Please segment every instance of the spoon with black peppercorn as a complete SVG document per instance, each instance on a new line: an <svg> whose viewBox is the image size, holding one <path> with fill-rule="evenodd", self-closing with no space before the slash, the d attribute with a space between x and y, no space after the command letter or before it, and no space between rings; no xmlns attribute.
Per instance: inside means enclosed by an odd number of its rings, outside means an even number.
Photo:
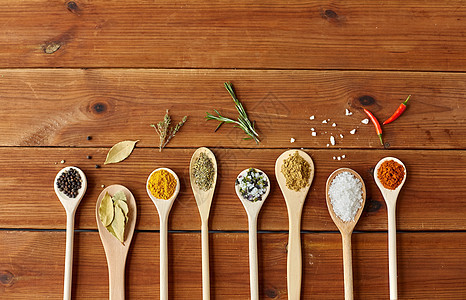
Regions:
<svg viewBox="0 0 466 300"><path fill-rule="evenodd" d="M242 171L238 176L235 182L235 190L237 195L241 201L247 213L248 219L249 243L249 254L250 276L250 284L251 300L259 300L258 262L257 253L257 219L261 208L270 192L270 181L267 175L261 170L253 168L249 168Z"/></svg>
<svg viewBox="0 0 466 300"><path fill-rule="evenodd" d="M388 237L389 259L389 278L390 300L394 300L398 299L397 292L397 265L396 242L396 204L399 193L405 182L407 174L405 165L398 159L393 157L385 157L378 162L374 169L374 179L383 196L387 207L388 219ZM384 163L392 162L392 164L401 166L404 172L401 181L395 181L394 172L389 167L383 175L387 178L393 180L392 184L396 184L390 188L385 187L379 177L379 171Z"/></svg>
<svg viewBox="0 0 466 300"><path fill-rule="evenodd" d="M56 176L54 182L54 189L57 196L65 209L67 217L66 234L65 270L64 273L64 292L63 299L66 300L71 299L72 275L73 247L75 213L77 208L87 189L87 180L83 171L76 167L70 166L71 167L66 167L59 171Z"/></svg>

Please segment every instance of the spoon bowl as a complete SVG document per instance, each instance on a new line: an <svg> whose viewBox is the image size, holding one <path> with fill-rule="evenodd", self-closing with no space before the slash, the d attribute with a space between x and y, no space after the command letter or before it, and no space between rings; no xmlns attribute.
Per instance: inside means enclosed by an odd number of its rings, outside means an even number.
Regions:
<svg viewBox="0 0 466 300"><path fill-rule="evenodd" d="M168 217L173 204L180 190L180 181L178 177L175 172L170 169L166 168L158 168L151 173L148 178L146 184L146 189L147 193L154 204L155 205L159 215L160 225L160 300L168 300L168 244L167 237ZM168 200L156 198L151 192L149 188L149 182L152 175L156 172L161 170L164 170L168 172L173 175L176 180L176 187L174 193Z"/></svg>
<svg viewBox="0 0 466 300"><path fill-rule="evenodd" d="M209 149L205 147L200 147L193 154L190 162L190 166L189 170L191 186L198 208L201 218L201 237L202 259L202 282L203 300L207 300L210 299L210 281L209 258L208 224L208 220L209 216L217 179L217 162L214 153ZM195 182L195 178L193 173L195 164L197 160L202 153L205 153L208 158L210 158L213 164L214 172L212 187L206 191L202 190Z"/></svg>
<svg viewBox="0 0 466 300"><path fill-rule="evenodd" d="M266 173L256 168L255 171L262 174L265 178L268 184L267 185L265 193L264 193L259 201L253 202L244 198L241 194L239 184L235 184L235 190L237 195L241 201L245 209L248 216L249 244L249 253L250 275L250 280L251 300L259 300L259 290L258 269L257 246L257 220L260 210L264 203L270 192L270 181ZM245 169L238 175L237 180L245 176L250 169Z"/></svg>
<svg viewBox="0 0 466 300"><path fill-rule="evenodd" d="M96 218L99 235L103 245L107 260L109 275L109 298L112 300L116 300L125 299L125 267L127 255L133 235L136 223L137 215L137 207L135 199L129 189L121 185L111 185L102 190L96 202ZM123 191L126 197L129 211L128 214L128 221L125 227L124 243L121 243L116 237L111 234L100 220L99 209L103 198L107 192L112 196L119 191Z"/></svg>
<svg viewBox="0 0 466 300"><path fill-rule="evenodd" d="M70 166L62 169L58 172L54 180L54 190L57 196L64 208L67 216L66 235L65 265L64 278L64 300L71 299L72 275L73 250L74 234L74 230L75 212L87 189L87 180L83 171L75 166ZM81 177L81 186L76 197L74 198L69 197L59 190L57 186L57 181L61 175L72 168L75 169Z"/></svg>
<svg viewBox="0 0 466 300"><path fill-rule="evenodd" d="M289 220L289 236L287 256L287 277L288 299L300 299L302 272L302 254L300 233L302 209L308 192L314 176L314 165L312 159L306 152L299 150L287 150L276 159L275 170L276 178L286 202ZM310 174L307 186L297 191L292 190L287 187L285 178L281 171L285 159L286 159L295 153L296 151L303 159L309 163L310 167Z"/></svg>
<svg viewBox="0 0 466 300"><path fill-rule="evenodd" d="M387 206L388 220L388 231L389 265L389 276L390 298L392 300L398 299L397 292L397 266L396 243L396 204L399 193L406 180L407 172L405 165L398 159L393 157L385 157L379 161L374 169L374 179L381 192ZM402 182L393 190L385 188L378 177L378 171L384 161L389 161L392 160L404 167L404 176Z"/></svg>
<svg viewBox="0 0 466 300"><path fill-rule="evenodd" d="M366 199L366 191L364 182L360 175L352 169L346 168L341 168L334 171L329 177L326 184L326 201L329 213L332 219L342 235L343 258L344 274L344 278L345 300L353 300L353 283L352 260L351 239L351 235L357 222L358 222L364 207ZM349 172L359 180L362 184L362 202L360 207L352 220L345 222L337 216L334 210L329 193L330 187L335 177L344 172Z"/></svg>

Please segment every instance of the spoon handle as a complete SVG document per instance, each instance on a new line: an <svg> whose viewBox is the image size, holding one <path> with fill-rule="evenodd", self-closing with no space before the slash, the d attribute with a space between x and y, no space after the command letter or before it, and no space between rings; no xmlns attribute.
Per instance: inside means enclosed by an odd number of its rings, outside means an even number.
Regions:
<svg viewBox="0 0 466 300"><path fill-rule="evenodd" d="M249 219L249 254L250 276L250 284L251 300L259 300L259 292L258 271L258 267L257 244L257 216L251 216Z"/></svg>
<svg viewBox="0 0 466 300"><path fill-rule="evenodd" d="M344 278L345 300L353 300L353 283L352 260L352 254L351 237L351 233L346 234L342 234L343 256Z"/></svg>
<svg viewBox="0 0 466 300"><path fill-rule="evenodd" d="M167 231L167 217L160 214L160 300L168 300L168 254Z"/></svg>
<svg viewBox="0 0 466 300"><path fill-rule="evenodd" d="M297 214L291 215L289 217L289 238L288 243L287 266L287 276L288 298L290 300L299 300L300 298L301 287L302 271L302 254L300 232L300 225L301 213Z"/></svg>
<svg viewBox="0 0 466 300"><path fill-rule="evenodd" d="M109 275L109 300L125 300L125 262L126 258L119 255L113 255L110 262L108 258L107 259Z"/></svg>
<svg viewBox="0 0 466 300"><path fill-rule="evenodd" d="M67 212L66 238L65 262L64 279L64 291L63 300L67 300L71 299L72 279L73 254L74 230L74 219L75 212Z"/></svg>
<svg viewBox="0 0 466 300"><path fill-rule="evenodd" d="M209 249L208 220L202 220L201 232L201 236L202 266L202 282L203 300L210 300L210 280L209 257Z"/></svg>
<svg viewBox="0 0 466 300"><path fill-rule="evenodd" d="M388 214L388 236L389 258L389 275L390 297L391 300L398 300L397 291L397 265L396 242L396 203L387 206Z"/></svg>

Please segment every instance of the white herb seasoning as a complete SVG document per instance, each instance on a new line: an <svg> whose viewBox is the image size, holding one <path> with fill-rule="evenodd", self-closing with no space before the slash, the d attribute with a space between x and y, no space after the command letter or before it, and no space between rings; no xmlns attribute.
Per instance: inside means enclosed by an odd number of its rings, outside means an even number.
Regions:
<svg viewBox="0 0 466 300"><path fill-rule="evenodd" d="M253 168L251 168L244 174L239 175L236 180L235 185L239 186L239 191L243 198L252 202L261 201L263 200L262 197L266 192L269 185L267 178L264 173Z"/></svg>
<svg viewBox="0 0 466 300"><path fill-rule="evenodd" d="M342 172L333 178L328 191L333 211L342 221L346 222L353 221L358 211L361 207L363 200L362 182L352 174L349 172Z"/></svg>

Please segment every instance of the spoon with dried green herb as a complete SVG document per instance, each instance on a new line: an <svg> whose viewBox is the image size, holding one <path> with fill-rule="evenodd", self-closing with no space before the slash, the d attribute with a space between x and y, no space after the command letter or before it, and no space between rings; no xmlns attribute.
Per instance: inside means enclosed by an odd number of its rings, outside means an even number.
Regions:
<svg viewBox="0 0 466 300"><path fill-rule="evenodd" d="M111 185L104 189L99 196L96 205L96 219L100 237L104 248L107 260L109 276L109 299L114 300L125 299L125 268L126 260L135 227L137 216L137 208L134 196L127 188L121 185Z"/></svg>

